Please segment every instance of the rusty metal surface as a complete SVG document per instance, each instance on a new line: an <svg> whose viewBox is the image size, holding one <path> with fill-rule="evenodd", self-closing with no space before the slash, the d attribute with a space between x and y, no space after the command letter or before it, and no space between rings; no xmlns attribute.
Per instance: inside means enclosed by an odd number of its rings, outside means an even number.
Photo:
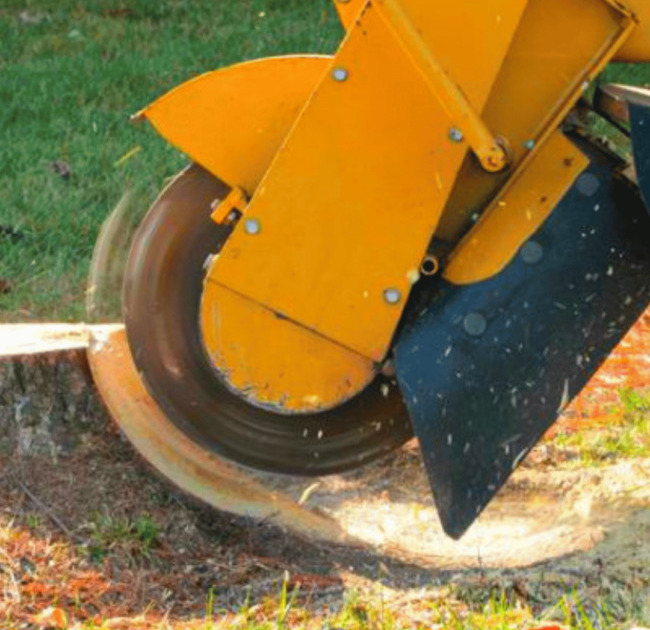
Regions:
<svg viewBox="0 0 650 630"><path fill-rule="evenodd" d="M95 382L110 412L126 436L142 455L158 470L185 491L213 506L232 513L268 521L313 539L352 543L352 538L345 534L334 520L317 512L301 507L288 496L277 490L272 491L252 478L251 474L242 468L227 462L196 444L185 435L168 419L145 389L131 357L124 330L120 327L107 334L101 333L93 337L89 351L89 361Z"/></svg>
<svg viewBox="0 0 650 630"><path fill-rule="evenodd" d="M311 413L334 409L355 397L377 378L378 366L367 358L339 345L216 283L206 281L203 291L200 314L202 339L209 359L233 391L239 392L253 405L279 413L292 414Z"/></svg>
<svg viewBox="0 0 650 630"><path fill-rule="evenodd" d="M198 321L206 258L217 253L229 230L211 221L213 200L224 198L229 189L201 167L194 165L178 176L161 195L139 227L133 242L125 273L124 292L124 309L127 334L137 368L143 375L147 389L174 424L204 448L228 459L261 470L283 473L312 475L327 474L357 467L389 452L411 437L411 425L395 381L379 375L363 393L333 411L287 415L253 405L224 381L208 360Z"/></svg>

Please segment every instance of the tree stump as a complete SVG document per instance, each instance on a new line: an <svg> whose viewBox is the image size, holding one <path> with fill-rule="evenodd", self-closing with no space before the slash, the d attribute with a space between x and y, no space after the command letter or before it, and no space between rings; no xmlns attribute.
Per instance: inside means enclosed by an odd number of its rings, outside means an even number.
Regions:
<svg viewBox="0 0 650 630"><path fill-rule="evenodd" d="M93 386L85 353L89 342L89 328L83 325L31 324L30 325L0 325L0 456L21 455L47 456L55 459L62 453L71 452L88 431L100 431L106 428L108 418Z"/></svg>

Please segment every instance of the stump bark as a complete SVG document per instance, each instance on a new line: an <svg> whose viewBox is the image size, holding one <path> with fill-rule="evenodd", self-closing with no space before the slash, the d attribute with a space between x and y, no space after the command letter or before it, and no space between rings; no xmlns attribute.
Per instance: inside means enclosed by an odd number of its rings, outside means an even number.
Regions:
<svg viewBox="0 0 650 630"><path fill-rule="evenodd" d="M0 325L0 454L48 456L55 459L61 454L71 452L89 431L100 431L106 429L108 418L94 388L86 357L86 351L89 341L89 332L87 326L72 326L56 324Z"/></svg>

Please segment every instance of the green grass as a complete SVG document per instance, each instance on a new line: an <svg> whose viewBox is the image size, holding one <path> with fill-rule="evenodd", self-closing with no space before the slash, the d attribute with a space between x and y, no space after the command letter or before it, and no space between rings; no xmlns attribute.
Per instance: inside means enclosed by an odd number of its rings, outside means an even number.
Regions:
<svg viewBox="0 0 650 630"><path fill-rule="evenodd" d="M416 598L408 609L400 610L383 601L381 594L370 595L348 590L343 604L338 611L322 615L307 610L299 603L302 596L298 588L288 592L286 580L279 587L278 595L252 606L248 601L235 613L216 610L214 594L210 590L207 596L205 621L187 625L194 630L315 630L428 630L433 627L442 630L524 630L560 627L564 630L620 630L632 626L634 619L645 620L641 598L627 601L621 608L618 596L604 596L585 600L574 590L569 589L557 602L543 607L536 612L530 606L503 590L490 594L484 601L469 605L449 595Z"/></svg>
<svg viewBox="0 0 650 630"><path fill-rule="evenodd" d="M552 441L560 448L573 449L578 457L573 461L576 466L595 466L602 465L623 459L650 457L650 392L628 389L624 389L619 392L620 404L610 410L611 421L607 426L567 433L559 433Z"/></svg>
<svg viewBox="0 0 650 630"><path fill-rule="evenodd" d="M598 80L604 83L612 83L617 82L635 85L646 85L650 84L650 64L626 64L616 63L607 67L601 75Z"/></svg>
<svg viewBox="0 0 650 630"><path fill-rule="evenodd" d="M282 53L333 51L342 33L334 10L328 0L140 0L131 4L118 0L4 0L0 7L0 226L9 226L24 236L18 240L0 236L0 278L11 283L11 291L0 295L0 321L43 319L83 320L85 283L91 254L101 223L128 188L144 189L151 201L166 178L180 169L186 160L147 127L128 124L128 116L177 84L197 74L241 60ZM69 164L70 176L64 179L52 169L56 160Z"/></svg>
<svg viewBox="0 0 650 630"><path fill-rule="evenodd" d="M334 51L342 32L330 0L139 0L130 4L122 0L4 0L0 9L0 321L25 321L49 319L76 320L85 318L84 292L90 258L100 225L127 189L138 189L146 207L167 178L180 169L186 160L148 128L129 125L128 116L178 83L197 74L242 60L281 53ZM650 81L649 66L631 65L607 69L605 79L642 84ZM70 176L64 179L52 167L56 162L69 166ZM3 235L3 225L20 233L17 239Z"/></svg>
<svg viewBox="0 0 650 630"><path fill-rule="evenodd" d="M0 226L12 227L20 236L14 239L0 235L0 288L3 280L11 283L11 291L0 295L0 321L47 319L84 320L84 291L89 262L100 225L127 189L137 188L151 201L165 179L181 168L186 160L148 128L128 124L128 116L175 85L199 73L246 59L282 53L334 51L342 33L330 0L140 0L130 3L120 0L3 0L0 9ZM533 611L506 593L491 594L473 603L454 596L418 603L431 622L447 628L517 630L531 627L535 621L554 619L575 630L619 628L615 620L635 618L650 623L636 603L607 598L586 603L569 594L543 611ZM620 432L601 434L588 443L581 434L565 438L579 440L584 460L605 461L612 453L630 456L650 454L650 398L624 392L623 409L627 422ZM97 516L91 522L89 556L96 561L117 549L132 556L147 556L156 542L158 525L145 515L133 521ZM351 594L341 611L328 616L322 628L354 630L416 627L381 601ZM242 607L237 627L253 630L308 626L309 618L296 602L299 594L281 584L277 596L262 605ZM650 66L631 65L607 68L603 80L641 84L650 82ZM205 628L220 627L213 595L207 595ZM65 179L52 168L55 163L66 163L71 173Z"/></svg>
<svg viewBox="0 0 650 630"><path fill-rule="evenodd" d="M87 546L88 557L92 562L101 563L106 556L117 551L124 556L133 559L141 557L148 558L157 540L160 529L159 525L147 514L143 514L132 520L127 518L116 518L106 515L95 514L88 525L90 543Z"/></svg>

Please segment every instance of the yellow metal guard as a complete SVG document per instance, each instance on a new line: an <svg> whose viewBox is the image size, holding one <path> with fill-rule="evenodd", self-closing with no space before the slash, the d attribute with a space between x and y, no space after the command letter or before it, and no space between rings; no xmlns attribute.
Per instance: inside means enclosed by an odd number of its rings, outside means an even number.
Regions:
<svg viewBox="0 0 650 630"><path fill-rule="evenodd" d="M385 358L412 287L434 236L448 251L456 248L477 215L486 218L475 225L443 272L451 282L474 283L499 272L526 237L540 225L586 163L560 132L562 122L590 83L611 59L650 59L650 10L644 0L631 0L627 6L613 0L512 0L437 2L426 0L335 0L348 34L334 58L288 58L248 63L205 76L178 88L142 112L172 143L237 190L214 216L219 221L234 202L242 217L207 273L201 324L205 346L219 370L233 375L238 389L260 392L260 402L290 401L293 410L332 406L351 396L371 378ZM265 346L251 330L264 320L264 334L281 336L290 355L292 341L340 364L335 374L321 364L321 399L311 403L302 368L278 379L261 368L253 375L245 365L273 365L264 358ZM223 348L217 328L223 321L240 323L229 328L230 350ZM543 191L536 203L529 191Z"/></svg>

